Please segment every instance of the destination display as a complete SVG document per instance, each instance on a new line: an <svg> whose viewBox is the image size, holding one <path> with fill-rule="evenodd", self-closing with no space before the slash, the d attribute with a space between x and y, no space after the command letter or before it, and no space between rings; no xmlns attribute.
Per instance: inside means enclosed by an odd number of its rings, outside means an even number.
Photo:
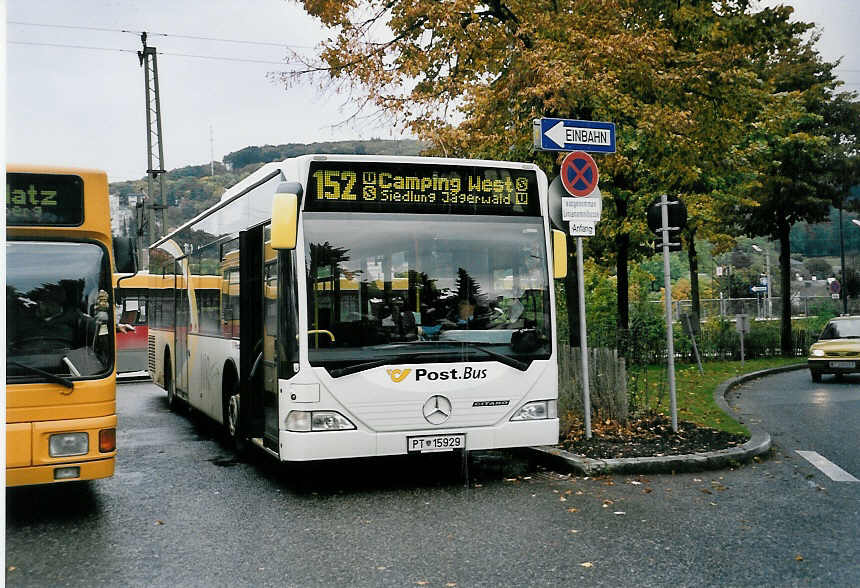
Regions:
<svg viewBox="0 0 860 588"><path fill-rule="evenodd" d="M5 174L7 191L6 210L7 226L80 226L84 219L84 192L83 181L79 176L13 172Z"/></svg>
<svg viewBox="0 0 860 588"><path fill-rule="evenodd" d="M392 213L478 214L516 216L538 216L540 212L536 171L496 167L460 166L387 162L360 162L314 161L310 166L305 205L305 211L334 211Z"/></svg>

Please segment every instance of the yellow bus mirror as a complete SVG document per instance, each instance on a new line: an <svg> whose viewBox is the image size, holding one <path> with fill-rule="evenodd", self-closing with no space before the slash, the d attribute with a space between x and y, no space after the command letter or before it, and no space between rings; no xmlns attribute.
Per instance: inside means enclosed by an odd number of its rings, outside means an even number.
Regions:
<svg viewBox="0 0 860 588"><path fill-rule="evenodd" d="M273 198L271 232L271 248L278 250L290 250L296 248L298 221L298 198L297 194L281 193L276 193Z"/></svg>
<svg viewBox="0 0 860 588"><path fill-rule="evenodd" d="M567 249L566 245L567 241L566 236L563 232L556 230L552 230L553 256L554 278L559 279L567 277Z"/></svg>

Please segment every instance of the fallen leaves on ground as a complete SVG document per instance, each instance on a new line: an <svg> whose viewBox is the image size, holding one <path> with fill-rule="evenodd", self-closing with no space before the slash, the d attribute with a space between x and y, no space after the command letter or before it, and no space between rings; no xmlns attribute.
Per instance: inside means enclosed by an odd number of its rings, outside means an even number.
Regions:
<svg viewBox="0 0 860 588"><path fill-rule="evenodd" d="M697 425L686 421L679 421L677 434L672 430L670 418L662 414L651 414L635 419L631 419L626 423L608 420L598 420L592 427L592 438L586 438L583 423L574 420L571 432L560 444L564 449L589 458L604 459L632 457L642 457L699 453L735 447L747 441L747 437Z"/></svg>

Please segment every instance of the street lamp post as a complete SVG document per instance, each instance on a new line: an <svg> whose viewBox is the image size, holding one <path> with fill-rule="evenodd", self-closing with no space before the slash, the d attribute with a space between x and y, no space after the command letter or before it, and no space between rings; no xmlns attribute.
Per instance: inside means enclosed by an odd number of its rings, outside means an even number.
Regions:
<svg viewBox="0 0 860 588"><path fill-rule="evenodd" d="M767 301L767 318L770 319L772 315L771 285L770 265L769 258L769 250L764 250L760 247L754 244L751 246L756 252L760 253L765 252L766 270L766 285L767 289L766 293Z"/></svg>
<svg viewBox="0 0 860 588"><path fill-rule="evenodd" d="M839 229L840 247L841 269L841 283L840 294L843 305L843 313L847 315L848 314L847 301L847 293L845 290L846 276L844 243L843 226L842 203L840 200L839 213Z"/></svg>
<svg viewBox="0 0 860 588"><path fill-rule="evenodd" d="M848 294L845 290L846 283L842 283L842 293L845 307L844 311L847 315L847 298ZM852 223L860 228L860 220L856 219L851 219ZM844 257L843 258L842 264L843 266L843 282L847 281L844 276L845 276L844 262ZM843 246L842 254L844 255L844 244Z"/></svg>

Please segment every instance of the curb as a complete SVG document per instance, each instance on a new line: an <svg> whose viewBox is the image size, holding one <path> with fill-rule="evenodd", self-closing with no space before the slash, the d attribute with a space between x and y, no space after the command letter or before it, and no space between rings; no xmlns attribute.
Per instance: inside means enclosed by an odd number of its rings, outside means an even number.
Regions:
<svg viewBox="0 0 860 588"><path fill-rule="evenodd" d="M554 446L541 446L528 448L532 455L547 465L586 476L613 473L646 474L662 473L693 472L714 469L722 469L740 463L748 462L769 450L771 445L771 437L769 433L759 430L755 426L747 425L751 433L750 439L741 446L703 453L653 457L605 459L592 459L569 452ZM733 416L725 396L734 388L746 382L765 376L806 368L806 362L743 374L723 382L715 388L714 399L719 408L728 415Z"/></svg>

